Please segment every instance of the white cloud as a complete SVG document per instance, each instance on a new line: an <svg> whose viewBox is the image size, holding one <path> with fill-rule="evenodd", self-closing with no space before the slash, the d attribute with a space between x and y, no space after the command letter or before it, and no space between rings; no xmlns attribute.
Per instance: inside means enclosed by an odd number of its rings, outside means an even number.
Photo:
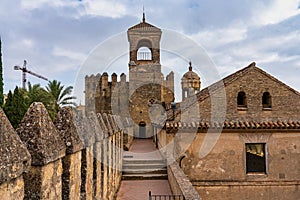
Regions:
<svg viewBox="0 0 300 200"><path fill-rule="evenodd" d="M85 58L86 60L87 55L86 55L82 53L69 50L58 47L55 47L52 52L53 55L56 56L64 57L70 59L74 61L74 60L78 62L79 63L84 61Z"/></svg>
<svg viewBox="0 0 300 200"><path fill-rule="evenodd" d="M253 23L259 25L275 24L296 15L300 13L299 8L299 0L273 0L271 4L272 5L265 5L261 4L255 9L252 18Z"/></svg>
<svg viewBox="0 0 300 200"><path fill-rule="evenodd" d="M24 39L21 41L21 43L24 49L25 47L26 49L34 47L34 41L30 39Z"/></svg>
<svg viewBox="0 0 300 200"><path fill-rule="evenodd" d="M233 25L233 26L226 28L216 29L212 30L208 30L202 31L196 34L191 35L191 37L202 45L206 47L211 46L216 47L214 46L219 46L234 42L237 42L245 39L247 35L247 27L243 25Z"/></svg>
<svg viewBox="0 0 300 200"><path fill-rule="evenodd" d="M118 18L124 16L126 13L126 8L122 3L115 0L87 0L83 1L73 0L69 1L59 0L52 1L54 0L22 0L21 3L22 8L30 10L32 10L40 8L43 6L55 7L58 8L58 7L73 8L74 10L73 16L77 18L80 18L78 17L88 15L95 16L101 16L114 18ZM78 15L79 12L79 16Z"/></svg>
<svg viewBox="0 0 300 200"><path fill-rule="evenodd" d="M57 0L53 1L49 0L22 0L21 3L21 7L24 9L32 10L37 9L45 5L55 7L57 7L69 5L75 5L73 4L77 2L73 2L69 1L68 2L61 0Z"/></svg>
<svg viewBox="0 0 300 200"><path fill-rule="evenodd" d="M95 0L90 0L88 1L83 1L83 4L85 8L83 12L81 12L82 15L86 15L103 16L107 17L116 18L124 16L126 13L126 7L121 3L114 0L103 0L99 1Z"/></svg>

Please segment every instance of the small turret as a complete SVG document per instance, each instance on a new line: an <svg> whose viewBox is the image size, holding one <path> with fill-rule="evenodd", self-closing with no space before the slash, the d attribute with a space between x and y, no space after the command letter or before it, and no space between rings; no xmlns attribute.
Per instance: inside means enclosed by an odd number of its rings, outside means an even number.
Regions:
<svg viewBox="0 0 300 200"><path fill-rule="evenodd" d="M182 100L183 100L200 91L200 89L201 83L200 78L197 73L193 72L192 68L192 64L193 63L189 62L189 71L184 74L181 80L182 90Z"/></svg>

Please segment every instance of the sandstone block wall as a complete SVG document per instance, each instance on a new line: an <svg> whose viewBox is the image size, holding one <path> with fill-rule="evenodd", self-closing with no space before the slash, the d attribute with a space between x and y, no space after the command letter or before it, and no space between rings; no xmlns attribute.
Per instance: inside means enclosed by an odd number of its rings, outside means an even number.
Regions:
<svg viewBox="0 0 300 200"><path fill-rule="evenodd" d="M19 137L11 125L5 114L0 107L0 167L0 198L10 200L24 199L24 186L23 173L28 171L30 167L31 163L31 157L28 150Z"/></svg>
<svg viewBox="0 0 300 200"><path fill-rule="evenodd" d="M252 65L244 75L225 85L225 95L217 95L223 93L222 89L213 92L210 97L206 98L199 103L200 117L202 119L211 120L212 106L216 107L215 111L225 109L226 114L224 115L227 120L245 120L245 119L258 121L263 120L298 120L300 111L300 94L294 90L260 69ZM240 90L246 93L246 101L247 107L245 108L239 109L237 105L237 97ZM264 109L262 103L262 97L264 92L269 92L271 96L271 101L272 107L269 109ZM223 106L219 110L218 106Z"/></svg>

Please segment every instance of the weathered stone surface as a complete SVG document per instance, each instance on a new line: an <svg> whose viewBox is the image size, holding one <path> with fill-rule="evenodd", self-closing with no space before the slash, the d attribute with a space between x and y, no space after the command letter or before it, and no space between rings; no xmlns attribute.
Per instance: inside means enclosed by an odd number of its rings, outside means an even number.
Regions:
<svg viewBox="0 0 300 200"><path fill-rule="evenodd" d="M66 146L66 153L69 154L82 150L84 147L84 143L83 139L79 133L78 127L76 123L76 114L71 107L63 107L59 112L57 117L54 123L62 138Z"/></svg>
<svg viewBox="0 0 300 200"><path fill-rule="evenodd" d="M92 146L95 142L95 134L91 129L89 122L89 121L86 116L82 111L79 111L77 112L76 123L78 127L80 137L83 138L84 142L86 147L88 147Z"/></svg>
<svg viewBox="0 0 300 200"><path fill-rule="evenodd" d="M103 132L100 125L96 115L95 112L92 111L88 113L88 117L87 117L89 122L90 128L90 129L93 133L94 131L95 137L96 142L98 142L102 140L103 138Z"/></svg>
<svg viewBox="0 0 300 200"><path fill-rule="evenodd" d="M121 120L120 116L114 115L113 116L114 120L119 130L124 130L124 126L122 121Z"/></svg>
<svg viewBox="0 0 300 200"><path fill-rule="evenodd" d="M32 166L30 169L29 173L24 174L25 190L25 195L24 200L33 200L37 199L42 200L60 200L62 197L61 193L62 187L62 181L61 177L63 169L62 168L62 164L61 159L59 159L42 166Z"/></svg>
<svg viewBox="0 0 300 200"><path fill-rule="evenodd" d="M118 125L117 127L114 117L113 116L113 115L108 114L108 119L111 125L114 132L115 133L119 131Z"/></svg>
<svg viewBox="0 0 300 200"><path fill-rule="evenodd" d="M111 135L115 132L114 131L110 123L108 115L105 113L103 113L102 116L104 123L107 128L109 134Z"/></svg>
<svg viewBox="0 0 300 200"><path fill-rule="evenodd" d="M48 163L56 160L64 156L66 148L62 139L60 135L52 121L46 109L42 103L33 103L29 108L24 117L20 125L20 127L16 130L21 139L25 144L31 155L32 159L32 165L44 165Z"/></svg>
<svg viewBox="0 0 300 200"><path fill-rule="evenodd" d="M93 150L93 146L91 146L84 149L82 150L81 171L81 199L86 200L92 200L93 198L93 163L94 159Z"/></svg>
<svg viewBox="0 0 300 200"><path fill-rule="evenodd" d="M181 169L176 162L171 164L170 164L167 169L168 171L168 180L173 194L180 194L184 196L186 200L201 200L200 196L199 195L188 178Z"/></svg>
<svg viewBox="0 0 300 200"><path fill-rule="evenodd" d="M72 154L69 154L65 156L62 160L63 165L62 184L62 198L65 200L80 200L80 196L81 176L81 151L79 151Z"/></svg>
<svg viewBox="0 0 300 200"><path fill-rule="evenodd" d="M0 198L4 200L22 200L24 197L24 185L23 176L19 176L19 177L6 182L1 184L0 187Z"/></svg>
<svg viewBox="0 0 300 200"><path fill-rule="evenodd" d="M28 170L31 162L31 157L26 147L22 142L11 125L5 114L0 107L0 144L0 184L9 180L19 177L23 172Z"/></svg>
<svg viewBox="0 0 300 200"><path fill-rule="evenodd" d="M103 132L103 136L104 138L108 137L108 130L107 126L106 126L102 116L100 113L97 113L97 117L99 122L99 124Z"/></svg>
<svg viewBox="0 0 300 200"><path fill-rule="evenodd" d="M102 181L102 174L101 170L102 160L102 143L100 142L96 142L94 146L94 154L93 171L93 187L94 185L93 192L93 198L96 199L101 199L101 197L103 186L101 183Z"/></svg>

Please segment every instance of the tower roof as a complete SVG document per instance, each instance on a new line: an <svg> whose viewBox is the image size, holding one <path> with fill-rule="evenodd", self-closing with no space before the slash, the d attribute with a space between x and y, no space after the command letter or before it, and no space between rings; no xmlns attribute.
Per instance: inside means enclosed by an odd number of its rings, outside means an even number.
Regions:
<svg viewBox="0 0 300 200"><path fill-rule="evenodd" d="M184 74L182 79L189 79L187 80L192 79L194 79L199 80L200 78L197 73L196 74L193 70L192 72L192 64L193 63L189 62L189 71Z"/></svg>
<svg viewBox="0 0 300 200"><path fill-rule="evenodd" d="M129 28L128 30L132 30L147 31L160 31L160 29L151 24L147 23L145 18L145 14L143 11L143 15L142 22L140 22L140 23Z"/></svg>

